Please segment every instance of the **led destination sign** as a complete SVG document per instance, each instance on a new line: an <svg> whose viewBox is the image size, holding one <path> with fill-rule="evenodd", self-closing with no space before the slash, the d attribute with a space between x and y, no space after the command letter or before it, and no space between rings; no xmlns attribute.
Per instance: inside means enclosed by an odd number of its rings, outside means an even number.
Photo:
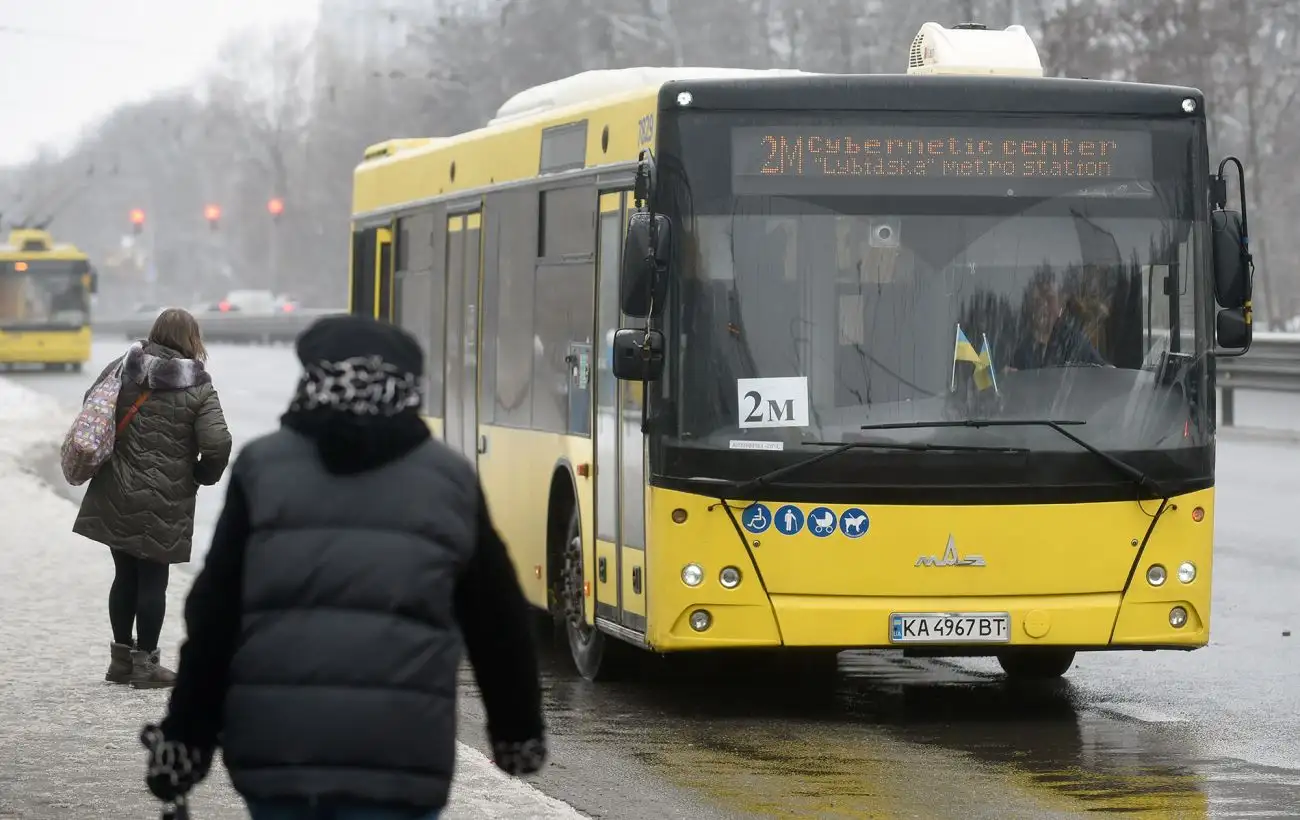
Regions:
<svg viewBox="0 0 1300 820"><path fill-rule="evenodd" d="M732 172L734 193L873 194L946 194L988 196L1031 196L1056 195L1086 189L1106 190L1111 196L1148 196L1153 167L1151 135L1142 131L1047 128L956 127L883 125L851 125L834 127L739 127L732 130Z"/></svg>

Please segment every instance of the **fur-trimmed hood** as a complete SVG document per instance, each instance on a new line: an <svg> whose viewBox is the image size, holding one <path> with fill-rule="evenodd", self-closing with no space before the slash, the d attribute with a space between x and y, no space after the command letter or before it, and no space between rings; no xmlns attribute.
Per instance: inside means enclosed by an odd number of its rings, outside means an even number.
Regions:
<svg viewBox="0 0 1300 820"><path fill-rule="evenodd" d="M123 381L141 385L153 390L180 390L212 382L211 376L200 361L182 357L178 351L147 341L134 343L125 355L122 374Z"/></svg>

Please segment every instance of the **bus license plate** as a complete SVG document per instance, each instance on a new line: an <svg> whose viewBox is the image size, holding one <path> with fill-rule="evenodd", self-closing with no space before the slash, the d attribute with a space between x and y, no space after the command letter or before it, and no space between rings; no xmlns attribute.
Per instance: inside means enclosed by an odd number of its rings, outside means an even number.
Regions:
<svg viewBox="0 0 1300 820"><path fill-rule="evenodd" d="M1009 643L1010 623L1009 613L998 613L892 613L890 617L890 643Z"/></svg>

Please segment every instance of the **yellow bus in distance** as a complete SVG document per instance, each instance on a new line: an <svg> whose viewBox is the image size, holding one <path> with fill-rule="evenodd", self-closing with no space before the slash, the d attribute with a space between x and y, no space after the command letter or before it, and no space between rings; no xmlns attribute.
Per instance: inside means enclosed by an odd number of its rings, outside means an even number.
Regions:
<svg viewBox="0 0 1300 820"><path fill-rule="evenodd" d="M446 138L394 140L371 147L354 173L350 309L400 324L420 338L430 361L425 412L433 429L476 466L530 602L564 621L576 668L592 680L617 670L631 646L660 653L717 649L786 651L833 661L843 648L894 648L912 655L995 655L1008 675L1035 678L1063 675L1080 650L1196 649L1208 643L1214 509L1214 356L1238 355L1250 346L1250 282L1244 211L1227 211L1227 177L1208 163L1203 96L1196 89L1044 77L1035 47L1020 26L1000 31L926 24L914 42L906 75L850 76L703 68L642 68L588 72L516 94L484 128Z"/></svg>
<svg viewBox="0 0 1300 820"><path fill-rule="evenodd" d="M91 355L90 299L98 284L87 255L73 245L56 243L49 232L32 229L15 229L10 232L7 243L0 246L0 365L37 364L46 368L80 371Z"/></svg>

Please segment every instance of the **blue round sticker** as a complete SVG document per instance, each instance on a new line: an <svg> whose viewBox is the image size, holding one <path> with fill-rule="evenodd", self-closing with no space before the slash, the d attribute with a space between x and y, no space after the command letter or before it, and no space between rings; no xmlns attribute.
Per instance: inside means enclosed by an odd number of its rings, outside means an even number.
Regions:
<svg viewBox="0 0 1300 820"><path fill-rule="evenodd" d="M817 507L808 514L808 531L818 538L828 537L836 531L837 515L830 509L826 507Z"/></svg>
<svg viewBox="0 0 1300 820"><path fill-rule="evenodd" d="M793 505L784 505L775 512L775 526L781 534L789 536L798 533L804 524L804 514L799 508Z"/></svg>
<svg viewBox="0 0 1300 820"><path fill-rule="evenodd" d="M756 503L746 507L741 516L742 523L746 530L754 534L760 534L766 531L772 523L772 516L768 508L764 504Z"/></svg>
<svg viewBox="0 0 1300 820"><path fill-rule="evenodd" d="M848 508L840 517L840 531L848 538L856 539L866 534L870 526L869 516L862 510L858 508Z"/></svg>

